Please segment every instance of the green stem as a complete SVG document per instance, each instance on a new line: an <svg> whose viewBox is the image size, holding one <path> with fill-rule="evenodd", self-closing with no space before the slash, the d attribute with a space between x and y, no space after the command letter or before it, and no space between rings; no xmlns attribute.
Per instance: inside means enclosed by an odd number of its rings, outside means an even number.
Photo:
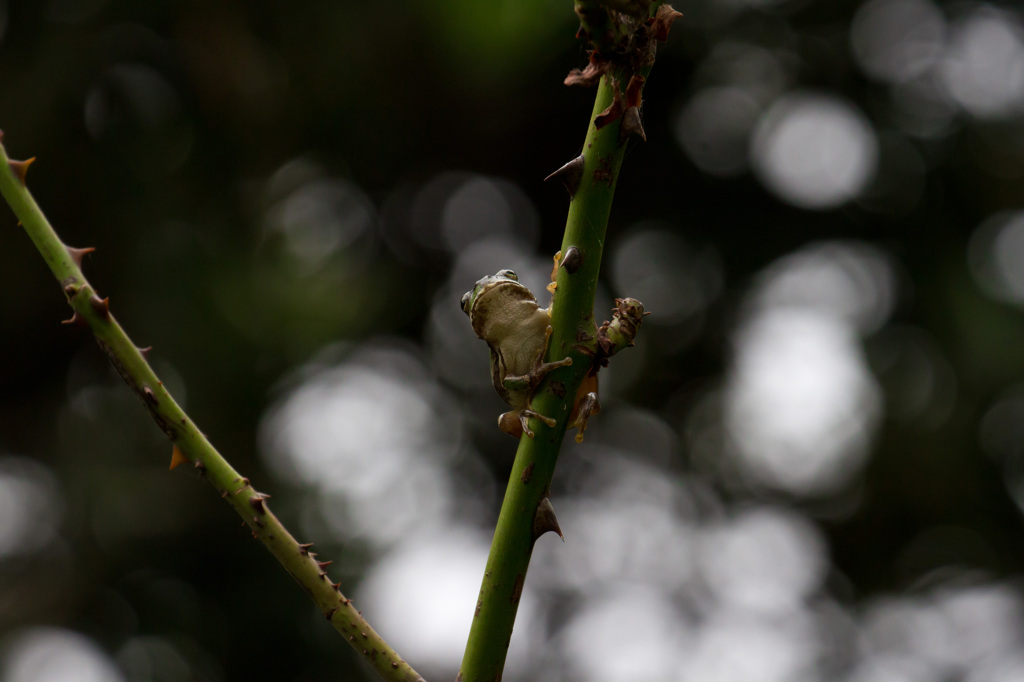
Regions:
<svg viewBox="0 0 1024 682"><path fill-rule="evenodd" d="M534 522L536 511L547 493L576 393L590 365L590 357L574 346L580 343L579 331L594 337L593 306L611 204L626 145L620 139L620 121L615 121L598 130L593 120L612 102L617 81L605 76L599 85L584 147L584 171L578 188L571 201L562 246L563 254L573 245L583 254L579 270L570 275L565 268L558 268L555 302L552 313L552 331L547 358L548 362L570 356L574 365L553 372L532 400L534 410L557 419L557 425L551 429L534 418L535 438L522 436L499 516L460 673L461 682L491 682L500 679L535 539Z"/></svg>
<svg viewBox="0 0 1024 682"><path fill-rule="evenodd" d="M270 510L266 502L267 496L256 491L220 454L173 399L151 368L144 355L131 341L109 311L109 301L100 298L82 273L79 264L81 254L76 255L59 238L23 182L27 164L10 161L5 148L0 143L0 191L62 287L74 312L71 322L86 324L119 373L178 451L194 465L239 514L252 532L300 585L334 626L382 679L395 682L422 682L422 678L377 634L354 606L326 576L326 563L318 562L308 545L300 545Z"/></svg>

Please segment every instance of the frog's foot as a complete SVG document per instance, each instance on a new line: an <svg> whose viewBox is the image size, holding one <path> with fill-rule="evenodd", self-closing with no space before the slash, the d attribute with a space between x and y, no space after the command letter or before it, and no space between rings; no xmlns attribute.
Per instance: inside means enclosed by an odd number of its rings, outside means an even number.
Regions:
<svg viewBox="0 0 1024 682"><path fill-rule="evenodd" d="M498 426L501 431L517 439L525 432L529 434L529 437L533 437L532 431L527 430L525 420L522 419L520 411L516 410L501 414L498 418Z"/></svg>
<svg viewBox="0 0 1024 682"><path fill-rule="evenodd" d="M600 407L597 392L589 392L579 400L574 410L574 418L569 427L574 427L578 429L574 440L579 444L583 441L589 418L594 414L600 411Z"/></svg>
<svg viewBox="0 0 1024 682"><path fill-rule="evenodd" d="M529 408L507 412L500 415L498 420L499 429L512 436L518 438L525 433L530 439L534 438L534 432L529 428L528 421L531 417L537 418L553 429L556 425L556 420L552 418L545 416Z"/></svg>

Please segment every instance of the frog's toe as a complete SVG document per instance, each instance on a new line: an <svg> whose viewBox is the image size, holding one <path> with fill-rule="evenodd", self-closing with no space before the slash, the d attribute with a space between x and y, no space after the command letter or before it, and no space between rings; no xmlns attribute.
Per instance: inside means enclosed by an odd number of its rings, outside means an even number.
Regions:
<svg viewBox="0 0 1024 682"><path fill-rule="evenodd" d="M549 427L554 428L556 425L556 420L536 412L530 409L523 410L522 419L525 428L527 417L534 417L542 421Z"/></svg>
<svg viewBox="0 0 1024 682"><path fill-rule="evenodd" d="M575 438L576 443L582 443L589 418L593 415L600 411L600 407L597 392L589 392L578 402L574 410L574 418L570 426L578 429Z"/></svg>

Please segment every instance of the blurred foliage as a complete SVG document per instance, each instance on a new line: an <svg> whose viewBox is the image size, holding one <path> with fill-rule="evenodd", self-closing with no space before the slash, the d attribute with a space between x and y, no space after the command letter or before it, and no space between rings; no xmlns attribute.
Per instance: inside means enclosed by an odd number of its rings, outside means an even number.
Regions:
<svg viewBox="0 0 1024 682"><path fill-rule="evenodd" d="M628 150L610 225L607 304L613 296L636 295L653 311L634 350L615 360L593 440L617 451L649 451L681 489L700 483L696 518L768 504L807 520L822 534L829 564L821 591L854 614L882 595L915 595L952 574L1012 585L1001 598L1019 605L1024 570L1023 248L1010 237L1024 200L1024 87L1012 69L1024 19L1014 5L902 2L912 17L939 15L936 37L919 39L939 52L918 73L887 72L921 53L885 57L885 28L864 2L691 0L661 50L643 104L648 142ZM272 495L285 522L326 533L327 521L310 521L303 484L258 456L260 419L316 363L330 363L367 341L405 344L456 398L450 447L462 453L455 505L486 530L514 448L488 421L501 409L458 364L438 361L440 338L466 322L456 310L460 293L497 264L543 271L560 240L566 197L540 180L579 152L592 92L566 89L561 80L584 65L569 0L361 3L312 0L290 3L45 0L0 3L0 126L15 159L37 155L28 184L67 244L98 247L85 261L89 276L167 384L235 466ZM192 472L165 473L170 449L80 330L58 325L68 312L59 289L9 213L0 216L0 454L22 497L8 484L0 511L16 519L32 513L22 537L0 524L0 634L14 637L34 624L69 628L115 657L126 680L346 679L358 663L220 501ZM837 312L847 326L806 326L871 371L859 377L850 418L821 433L848 465L830 486L772 485L743 459L728 459L730 414L741 453L746 404L738 400L748 339L770 333L756 309L864 300L883 312ZM773 120L819 99L843 106L833 138L870 150L864 183L827 206L786 199L786 169L772 165ZM346 590L357 586L379 550L371 540L339 539L328 546ZM829 299L812 276L794 289L784 286L798 256L851 275L852 293ZM478 177L511 217L503 228L476 193L455 200ZM567 449L565 495L572 493L572 475L596 466L593 451ZM479 256L489 228L520 241L508 253ZM615 405L651 416L615 432ZM974 58L972 30L1007 48ZM985 56L1003 100L970 68ZM478 216L481 234L460 234L454 215Z"/></svg>

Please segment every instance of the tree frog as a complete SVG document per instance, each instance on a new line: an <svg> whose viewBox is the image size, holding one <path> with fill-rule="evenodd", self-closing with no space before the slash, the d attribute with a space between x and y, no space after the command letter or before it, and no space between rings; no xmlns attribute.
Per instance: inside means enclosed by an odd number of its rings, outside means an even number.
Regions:
<svg viewBox="0 0 1024 682"><path fill-rule="evenodd" d="M553 428L555 420L533 411L530 406L534 391L546 375L552 370L573 364L570 357L551 363L543 362L552 330L550 323L550 309L540 308L534 294L518 281L515 271L505 269L477 281L473 289L462 296L461 307L469 317L474 332L488 344L493 385L501 398L514 409L499 416L499 429L518 438L523 432L532 439L535 435L528 425L528 418L535 417Z"/></svg>

